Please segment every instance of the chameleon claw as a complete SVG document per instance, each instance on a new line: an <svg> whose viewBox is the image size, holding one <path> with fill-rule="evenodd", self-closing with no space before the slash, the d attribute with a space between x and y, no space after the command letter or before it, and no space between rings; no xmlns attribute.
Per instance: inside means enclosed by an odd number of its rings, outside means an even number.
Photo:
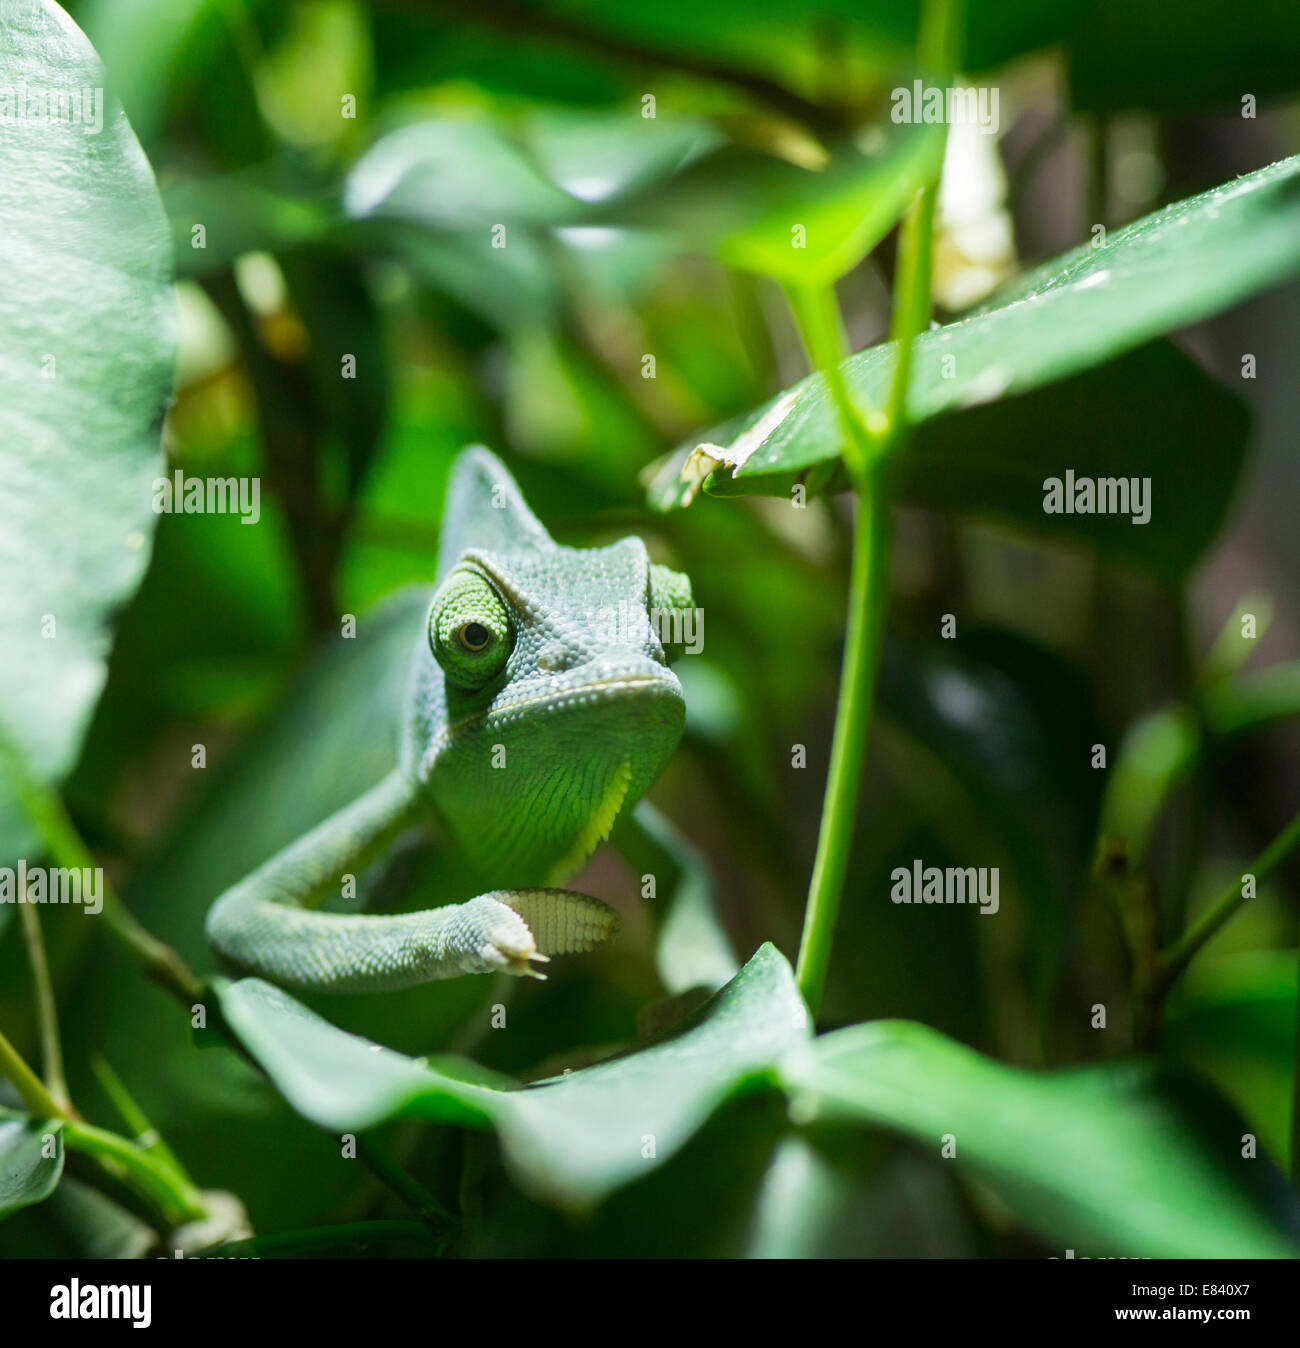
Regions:
<svg viewBox="0 0 1300 1348"><path fill-rule="evenodd" d="M533 967L534 963L549 963L549 957L541 953L530 942L528 947L516 944L506 944L498 939L493 944L497 957L505 971L515 976L536 978L545 982L546 974Z"/></svg>
<svg viewBox="0 0 1300 1348"><path fill-rule="evenodd" d="M517 976L534 978L546 982L547 975L538 969L532 968L532 962L548 963L550 958L534 950L529 952L502 950L507 960L507 971Z"/></svg>

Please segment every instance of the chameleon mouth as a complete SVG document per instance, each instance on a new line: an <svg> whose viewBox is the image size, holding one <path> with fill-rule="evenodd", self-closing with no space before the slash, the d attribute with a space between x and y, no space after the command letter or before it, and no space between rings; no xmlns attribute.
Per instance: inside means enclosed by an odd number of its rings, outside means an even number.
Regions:
<svg viewBox="0 0 1300 1348"><path fill-rule="evenodd" d="M519 721L522 715L529 712L556 713L589 705L593 697L600 699L626 691L643 692L681 697L680 685L670 671L662 670L651 673L626 673L606 679L582 681L566 688L554 689L495 703L484 711L478 711L446 724L424 751L420 770L427 776L442 753L456 740L468 734L508 727Z"/></svg>
<svg viewBox="0 0 1300 1348"><path fill-rule="evenodd" d="M585 824L580 828L574 842L567 853L552 869L546 883L549 888L561 886L580 870L599 844L607 838L627 797L632 779L632 765L630 759L624 759L614 771L603 793Z"/></svg>

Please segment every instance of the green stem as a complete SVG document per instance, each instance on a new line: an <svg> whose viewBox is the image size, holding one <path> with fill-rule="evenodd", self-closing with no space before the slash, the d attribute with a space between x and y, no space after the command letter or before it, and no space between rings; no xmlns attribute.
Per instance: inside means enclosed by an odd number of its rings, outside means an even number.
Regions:
<svg viewBox="0 0 1300 1348"><path fill-rule="evenodd" d="M0 761L26 812L38 830L47 850L61 867L82 870L95 870L95 860L69 817L58 793L30 776L23 756L0 730ZM111 934L149 977L181 1000L188 1007L203 999L204 987L172 948L157 939L139 924L105 880L100 915Z"/></svg>
<svg viewBox="0 0 1300 1348"><path fill-rule="evenodd" d="M70 1112L70 1096L64 1071L56 1005L37 905L19 903L20 917L27 949L35 994L45 1080L51 1095L66 1112Z"/></svg>
<svg viewBox="0 0 1300 1348"><path fill-rule="evenodd" d="M356 1141L358 1159L415 1214L428 1229L439 1236L445 1236L458 1225L455 1215L440 1203L372 1137L358 1134Z"/></svg>
<svg viewBox="0 0 1300 1348"><path fill-rule="evenodd" d="M89 1156L114 1184L123 1182L150 1205L168 1226L205 1217L201 1194L184 1175L160 1164L156 1158L126 1139L74 1117L56 1101L7 1038L0 1032L0 1073L9 1079L35 1120L57 1119L62 1121L65 1148Z"/></svg>
<svg viewBox="0 0 1300 1348"><path fill-rule="evenodd" d="M894 301L890 337L897 345L897 360L887 405L886 449L897 448L909 425L908 398L914 339L927 325L930 317L934 219L942 167L942 156L937 170L909 209L900 232L894 287ZM949 79L958 65L962 22L962 0L926 0L922 12L916 59L923 70L941 79Z"/></svg>
<svg viewBox="0 0 1300 1348"><path fill-rule="evenodd" d="M790 289L791 305L811 358L825 375L845 429L845 462L857 493L846 638L823 809L796 970L797 985L815 1018L820 1011L837 917L848 867L876 685L881 633L888 596L889 506L882 465L886 456L903 445L909 424L907 400L914 339L929 318L933 223L941 163L904 220L896 277L891 335L897 344L898 355L885 416L864 421L851 399L843 375L844 338L832 287ZM960 0L925 0L917 58L927 71L946 76L955 68Z"/></svg>
<svg viewBox="0 0 1300 1348"><path fill-rule="evenodd" d="M885 428L879 412L856 406L847 387L842 364L849 352L833 285L829 284L787 285L787 297L812 367L822 372L838 412L845 440L843 457L855 486L877 453L872 436Z"/></svg>
<svg viewBox="0 0 1300 1348"><path fill-rule="evenodd" d="M102 1164L117 1170L134 1189L156 1206L168 1225L177 1225L206 1217L201 1195L195 1187L167 1168L160 1166L155 1158L132 1142L114 1133L79 1120L67 1120L64 1125L64 1140L67 1147L93 1157Z"/></svg>
<svg viewBox="0 0 1300 1348"><path fill-rule="evenodd" d="M815 1017L820 1010L836 921L848 864L877 676L879 646L888 591L888 547L889 503L877 470L867 473L859 491L855 520L848 620L835 724L817 848L796 969L796 983Z"/></svg>
<svg viewBox="0 0 1300 1348"><path fill-rule="evenodd" d="M9 1080L32 1115L38 1119L55 1119L67 1117L67 1112L50 1093L45 1086L6 1037L0 1032L0 1074Z"/></svg>
<svg viewBox="0 0 1300 1348"><path fill-rule="evenodd" d="M109 1063L101 1057L96 1057L91 1064L92 1071L108 1097L131 1132L136 1145L155 1159L158 1164L169 1171L181 1181L192 1186L193 1182L182 1164L130 1094L125 1085Z"/></svg>
<svg viewBox="0 0 1300 1348"><path fill-rule="evenodd" d="M1171 990L1193 959L1247 900L1239 880L1228 887L1181 937L1144 966L1134 966L1134 1000L1135 1046L1149 1052L1158 1046L1166 1000ZM1300 842L1300 813L1287 826L1247 869L1259 886Z"/></svg>
<svg viewBox="0 0 1300 1348"><path fill-rule="evenodd" d="M901 229L895 287L895 303L891 324L891 340L896 343L897 357L886 413L889 447L893 448L906 432L908 421L907 399L913 356L913 339L928 323L930 315L930 294L932 267L932 239L937 190L937 182L925 187L908 211Z"/></svg>
<svg viewBox="0 0 1300 1348"><path fill-rule="evenodd" d="M1186 969L1191 960L1247 900L1239 880L1228 887L1201 916L1161 957L1158 985L1163 995ZM1265 880L1300 842L1300 812L1249 867L1247 873L1253 875L1257 886Z"/></svg>

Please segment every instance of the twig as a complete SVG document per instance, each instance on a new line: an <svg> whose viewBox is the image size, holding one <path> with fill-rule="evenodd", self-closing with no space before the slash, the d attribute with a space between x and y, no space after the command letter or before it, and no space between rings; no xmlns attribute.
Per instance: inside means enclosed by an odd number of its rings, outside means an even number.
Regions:
<svg viewBox="0 0 1300 1348"><path fill-rule="evenodd" d="M1161 956L1159 977L1165 992L1179 978L1193 958L1247 900L1239 879L1228 887L1188 930ZM1257 886L1270 875L1300 841L1300 812L1247 869L1247 873L1253 876Z"/></svg>
<svg viewBox="0 0 1300 1348"><path fill-rule="evenodd" d="M0 1074L9 1080L34 1118L39 1119L67 1119L69 1114L53 1097L4 1034L0 1031Z"/></svg>
<svg viewBox="0 0 1300 1348"><path fill-rule="evenodd" d="M65 1111L71 1113L70 1095L64 1070L56 1006L39 916L35 904L20 902L19 909L35 994L45 1082L51 1095Z"/></svg>
<svg viewBox="0 0 1300 1348"><path fill-rule="evenodd" d="M367 1168L409 1208L430 1231L440 1238L445 1238L459 1226L454 1214L437 1200L372 1137L362 1134L356 1137L357 1156Z"/></svg>

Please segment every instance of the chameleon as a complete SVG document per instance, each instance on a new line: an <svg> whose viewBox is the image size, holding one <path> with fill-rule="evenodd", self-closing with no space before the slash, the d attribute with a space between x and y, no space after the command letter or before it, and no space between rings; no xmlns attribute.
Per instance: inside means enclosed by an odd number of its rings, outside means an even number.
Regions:
<svg viewBox="0 0 1300 1348"><path fill-rule="evenodd" d="M587 550L557 544L531 511L506 467L487 448L473 445L458 454L449 474L432 599L412 656L396 766L380 781L217 897L206 919L207 940L227 962L286 987L311 992L376 992L469 974L498 972L539 978L551 956L588 951L615 934L618 914L598 899L563 888L609 834L616 818L642 798L675 750L684 727L684 693L657 630L654 616L693 605L687 576L651 561L644 542L635 536ZM395 915L319 912L318 906L415 828L451 846L485 890L466 902Z"/></svg>

